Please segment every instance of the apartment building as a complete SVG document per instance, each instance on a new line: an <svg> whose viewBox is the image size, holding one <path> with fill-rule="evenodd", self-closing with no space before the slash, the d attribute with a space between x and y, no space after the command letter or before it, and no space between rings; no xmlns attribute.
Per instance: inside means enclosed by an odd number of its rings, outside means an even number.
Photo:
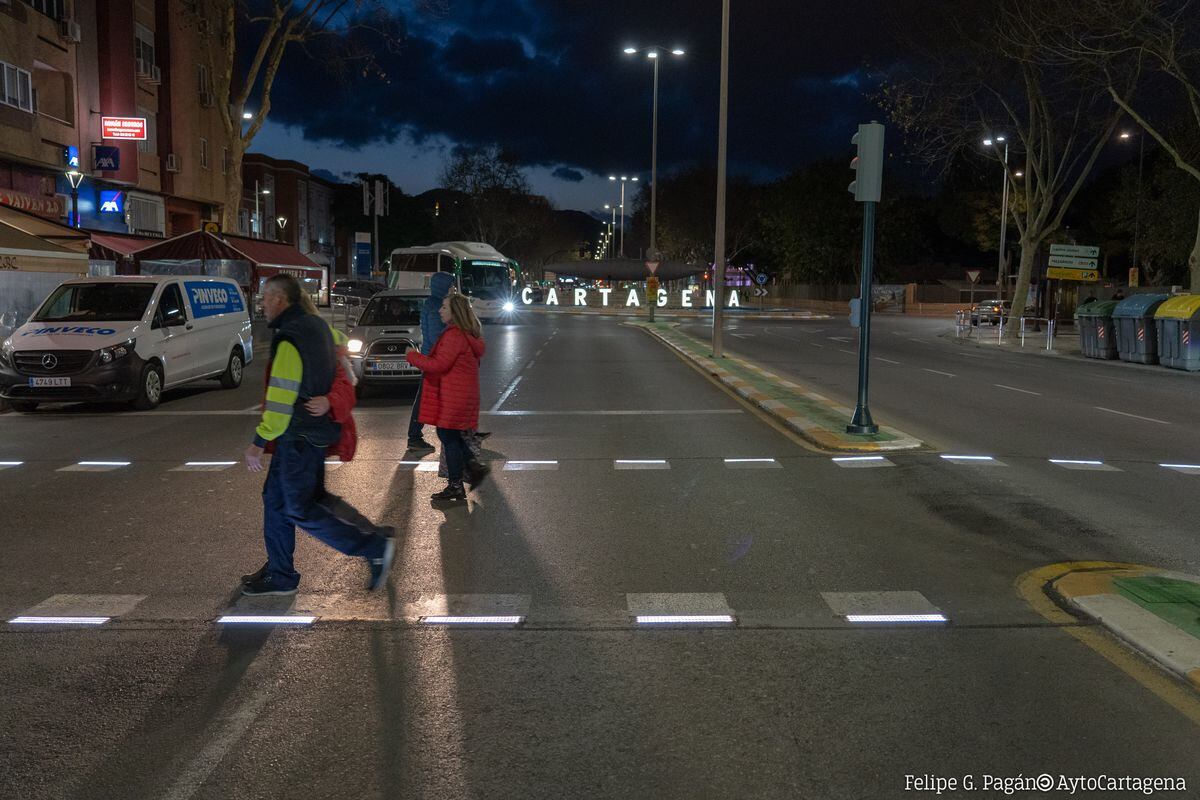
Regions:
<svg viewBox="0 0 1200 800"><path fill-rule="evenodd" d="M273 158L264 154L248 153L243 157L243 199L239 222L239 234L291 244L312 261L331 271L336 257L335 236L332 206L335 183L312 174L307 165L294 161Z"/></svg>

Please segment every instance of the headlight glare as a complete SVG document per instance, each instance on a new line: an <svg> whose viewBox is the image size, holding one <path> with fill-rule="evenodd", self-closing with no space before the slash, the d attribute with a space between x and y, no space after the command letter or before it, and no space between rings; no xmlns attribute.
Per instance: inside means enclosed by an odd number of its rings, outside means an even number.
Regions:
<svg viewBox="0 0 1200 800"><path fill-rule="evenodd" d="M347 347L350 353L359 353L363 350L364 342L360 339L353 338L348 341Z"/></svg>
<svg viewBox="0 0 1200 800"><path fill-rule="evenodd" d="M503 304L503 311L506 313L512 313L515 309L514 302L508 301Z"/></svg>

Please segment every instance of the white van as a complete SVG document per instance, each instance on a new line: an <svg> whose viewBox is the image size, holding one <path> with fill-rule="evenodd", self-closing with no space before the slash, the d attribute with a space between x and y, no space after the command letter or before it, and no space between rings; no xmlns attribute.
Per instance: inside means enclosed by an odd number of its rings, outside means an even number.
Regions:
<svg viewBox="0 0 1200 800"><path fill-rule="evenodd" d="M247 304L237 283L229 278L201 276L143 276L78 278L58 286L27 321L0 345L0 395L17 411L34 411L40 402L128 400L138 409L154 408L164 391L196 380L218 378L224 388L235 388L241 384L244 367L253 357L253 342Z"/></svg>

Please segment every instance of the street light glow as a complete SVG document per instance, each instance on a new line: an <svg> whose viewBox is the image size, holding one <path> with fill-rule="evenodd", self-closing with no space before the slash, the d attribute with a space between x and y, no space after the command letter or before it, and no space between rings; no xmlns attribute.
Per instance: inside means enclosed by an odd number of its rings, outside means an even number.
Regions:
<svg viewBox="0 0 1200 800"><path fill-rule="evenodd" d="M680 56L684 55L685 51L681 48L676 48L671 51L673 55Z"/></svg>
<svg viewBox="0 0 1200 800"><path fill-rule="evenodd" d="M1128 132L1122 132L1119 137L1119 138L1123 140L1127 140L1131 138L1131 134Z"/></svg>
<svg viewBox="0 0 1200 800"><path fill-rule="evenodd" d="M985 146L992 146L993 144L993 140L989 138L982 141Z"/></svg>
<svg viewBox="0 0 1200 800"><path fill-rule="evenodd" d="M250 112L243 112L242 116L244 120L249 120L253 118L253 114Z"/></svg>
<svg viewBox="0 0 1200 800"><path fill-rule="evenodd" d="M631 46L624 48L623 52L627 54L635 54L637 51L637 49Z"/></svg>
<svg viewBox="0 0 1200 800"><path fill-rule="evenodd" d="M647 57L652 59L656 59L658 56L658 52L656 51L651 51L647 53Z"/></svg>
<svg viewBox="0 0 1200 800"><path fill-rule="evenodd" d="M1005 142L1006 138L1003 136L997 136L995 140L995 141L1000 142Z"/></svg>

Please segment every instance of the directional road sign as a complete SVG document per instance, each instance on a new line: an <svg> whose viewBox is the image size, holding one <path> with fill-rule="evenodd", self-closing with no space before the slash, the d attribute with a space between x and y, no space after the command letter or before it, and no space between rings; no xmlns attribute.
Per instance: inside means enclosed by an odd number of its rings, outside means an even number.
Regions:
<svg viewBox="0 0 1200 800"><path fill-rule="evenodd" d="M1051 266L1047 272L1047 277L1053 279L1081 281L1084 282L1095 282L1099 280L1099 271L1094 269L1059 268Z"/></svg>
<svg viewBox="0 0 1200 800"><path fill-rule="evenodd" d="M1099 246L1083 246L1059 244L1052 244L1050 248L1050 256L1071 256L1083 258L1096 259L1099 255Z"/></svg>

